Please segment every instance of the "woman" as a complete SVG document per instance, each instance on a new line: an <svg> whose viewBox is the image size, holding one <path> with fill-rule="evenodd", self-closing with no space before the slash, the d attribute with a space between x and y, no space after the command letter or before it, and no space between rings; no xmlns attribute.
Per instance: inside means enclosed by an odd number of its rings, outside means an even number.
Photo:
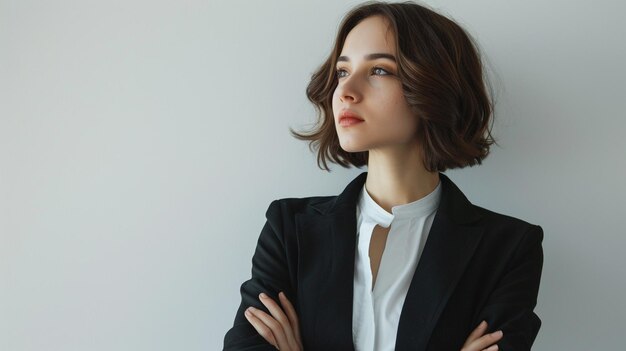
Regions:
<svg viewBox="0 0 626 351"><path fill-rule="evenodd" d="M252 262L252 278L241 285L242 300L232 328L225 334L225 350L439 350L529 350L542 323L534 312L543 264L542 227L473 205L442 171L478 164L489 154L489 146L494 143L489 130L492 108L484 87L480 57L468 34L454 22L426 8L413 3L366 3L350 11L342 22L332 54L313 76L306 93L319 110L320 125L311 135L293 134L318 145L318 159L328 171L326 158L345 167L367 165L369 171L361 173L338 196L274 199L266 213L267 221L262 230Z"/></svg>

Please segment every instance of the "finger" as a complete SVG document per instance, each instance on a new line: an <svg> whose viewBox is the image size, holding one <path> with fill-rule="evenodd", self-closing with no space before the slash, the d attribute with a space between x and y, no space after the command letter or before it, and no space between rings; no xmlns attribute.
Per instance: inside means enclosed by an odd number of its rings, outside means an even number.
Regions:
<svg viewBox="0 0 626 351"><path fill-rule="evenodd" d="M280 349L287 349L288 345L284 332L280 323L271 316L262 310L250 306L249 310L269 329L273 336L276 343L274 346Z"/></svg>
<svg viewBox="0 0 626 351"><path fill-rule="evenodd" d="M501 339L503 335L502 331L496 331L496 332L485 335L478 339L473 342L468 346L467 351L482 350L487 347L491 346Z"/></svg>
<svg viewBox="0 0 626 351"><path fill-rule="evenodd" d="M482 321L472 332L469 336L464 344L464 346L471 344L473 341L477 339L483 335L487 328L487 324L486 321Z"/></svg>
<svg viewBox="0 0 626 351"><path fill-rule="evenodd" d="M263 323L249 308L244 314L248 320L253 326L258 333L267 341L275 347L278 347L276 340L270 328Z"/></svg>
<svg viewBox="0 0 626 351"><path fill-rule="evenodd" d="M295 335L295 337L299 345L301 345L301 341L299 323L297 315L295 309L284 293L280 291L279 298L289 320Z"/></svg>
<svg viewBox="0 0 626 351"><path fill-rule="evenodd" d="M483 351L497 351L498 349L498 345L496 344L497 345L493 345Z"/></svg>
<svg viewBox="0 0 626 351"><path fill-rule="evenodd" d="M274 300L262 292L259 296L261 301L268 309L272 316L267 315L265 312L261 311L266 317L264 320L262 315L257 314L271 329L278 343L279 348L283 349L291 345L293 346L295 342L292 330L287 317L282 310Z"/></svg>

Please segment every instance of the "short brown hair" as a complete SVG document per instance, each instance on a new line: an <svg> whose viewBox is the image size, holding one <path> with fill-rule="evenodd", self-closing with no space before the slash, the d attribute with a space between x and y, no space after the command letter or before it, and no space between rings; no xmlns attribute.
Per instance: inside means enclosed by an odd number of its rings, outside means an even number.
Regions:
<svg viewBox="0 0 626 351"><path fill-rule="evenodd" d="M405 98L419 120L416 136L419 143L425 168L431 172L480 164L489 153L490 144L496 143L491 134L493 103L486 91L480 54L471 36L455 22L425 7L412 2L390 3L368 1L350 10L341 22L332 52L326 60L313 74L306 90L307 97L315 106L318 117L317 126L308 134L301 134L289 128L292 135L301 140L309 140L309 148L315 147L318 151L317 158L318 167L328 170L327 159L346 168L351 166L361 167L367 164L369 151L357 152L347 152L341 148L334 121L332 106L333 93L338 83L335 66L348 33L362 20L373 15L381 15L386 18L395 34L398 54L398 76L402 83Z"/></svg>

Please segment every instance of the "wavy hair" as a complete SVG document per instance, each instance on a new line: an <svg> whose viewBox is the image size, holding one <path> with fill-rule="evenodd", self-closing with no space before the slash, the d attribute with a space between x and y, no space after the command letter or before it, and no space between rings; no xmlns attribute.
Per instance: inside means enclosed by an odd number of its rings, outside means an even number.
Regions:
<svg viewBox="0 0 626 351"><path fill-rule="evenodd" d="M332 101L334 91L338 83L335 67L348 33L362 20L372 15L382 15L387 19L395 35L398 58L398 76L401 81L405 98L419 120L416 135L424 166L430 172L458 168L480 164L489 153L490 144L497 144L491 133L493 121L493 103L486 90L480 53L472 37L455 22L426 7L413 2L387 3L376 1L368 1L350 10L341 21L332 51L326 60L312 75L306 90L307 97L314 104L318 119L315 128L308 133L300 133L288 128L295 138L309 141L309 149L317 149L317 166L330 172L327 161L338 164L345 168L352 166L359 168L367 164L369 151L357 152L347 152L341 148L333 118Z"/></svg>

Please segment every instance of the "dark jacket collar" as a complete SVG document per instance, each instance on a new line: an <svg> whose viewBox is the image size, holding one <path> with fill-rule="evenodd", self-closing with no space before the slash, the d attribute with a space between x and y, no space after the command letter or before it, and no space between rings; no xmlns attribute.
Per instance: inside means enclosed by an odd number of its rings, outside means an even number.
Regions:
<svg viewBox="0 0 626 351"><path fill-rule="evenodd" d="M442 184L442 188L441 201L437 211L443 216L446 216L457 224L461 224L470 223L478 219L480 215L475 209L471 203L458 187L444 173L439 173L440 180ZM350 210L355 209L357 204L359 195L366 181L368 172L362 172L348 184L340 194L329 201L313 204L311 205L323 214L328 214L347 209Z"/></svg>

